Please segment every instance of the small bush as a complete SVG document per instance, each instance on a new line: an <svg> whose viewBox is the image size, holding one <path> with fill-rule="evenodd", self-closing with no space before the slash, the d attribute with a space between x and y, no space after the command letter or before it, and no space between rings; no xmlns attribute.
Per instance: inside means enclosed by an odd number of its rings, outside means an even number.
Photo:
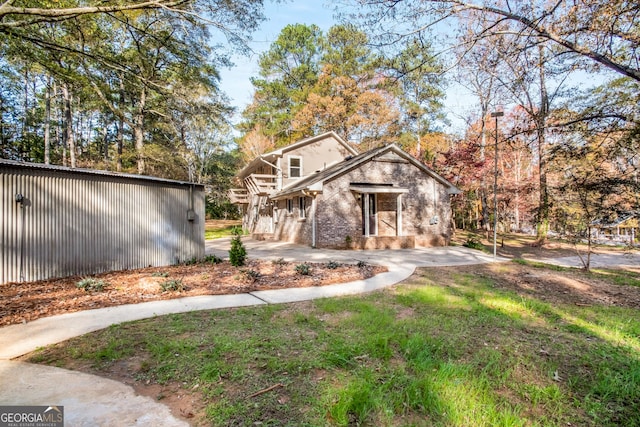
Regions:
<svg viewBox="0 0 640 427"><path fill-rule="evenodd" d="M484 246L477 237L473 236L469 236L463 246L473 249L482 250L484 250Z"/></svg>
<svg viewBox="0 0 640 427"><path fill-rule="evenodd" d="M185 261L184 264L188 266L190 265L194 265L198 263L198 259L194 257L190 259Z"/></svg>
<svg viewBox="0 0 640 427"><path fill-rule="evenodd" d="M93 278L85 278L76 283L77 288L82 289L87 292L99 292L103 291L106 286L106 282L102 280Z"/></svg>
<svg viewBox="0 0 640 427"><path fill-rule="evenodd" d="M203 261L212 264L218 264L224 261L219 257L214 254L213 255L209 255L205 257Z"/></svg>
<svg viewBox="0 0 640 427"><path fill-rule="evenodd" d="M305 263L301 264L299 264L295 266L295 270L298 274L303 275L310 275L311 273L311 269L309 265Z"/></svg>
<svg viewBox="0 0 640 427"><path fill-rule="evenodd" d="M241 240L242 229L236 227L233 231L234 236L231 241L231 248L229 251L229 259L232 266L238 267L243 266L246 260L247 254L246 250Z"/></svg>
<svg viewBox="0 0 640 427"><path fill-rule="evenodd" d="M154 272L153 274L152 272L152 277L161 277L165 278L169 276L169 273L165 272Z"/></svg>
<svg viewBox="0 0 640 427"><path fill-rule="evenodd" d="M181 292L185 290L186 290L186 288L180 279L172 279L159 283L160 287L163 292L168 292L166 291L175 292Z"/></svg>
<svg viewBox="0 0 640 427"><path fill-rule="evenodd" d="M256 282L259 278L261 275L258 271L251 269L250 269L242 271L246 280L252 283Z"/></svg>
<svg viewBox="0 0 640 427"><path fill-rule="evenodd" d="M286 264L286 261L282 258L278 258L280 259L274 260L273 259L272 264L276 265L281 266Z"/></svg>
<svg viewBox="0 0 640 427"><path fill-rule="evenodd" d="M368 264L364 261L360 260L359 262L358 260L357 267L359 268L363 268L367 267Z"/></svg>
<svg viewBox="0 0 640 427"><path fill-rule="evenodd" d="M330 269L336 269L341 266L340 265L338 262L333 261L329 261L327 264L327 268Z"/></svg>

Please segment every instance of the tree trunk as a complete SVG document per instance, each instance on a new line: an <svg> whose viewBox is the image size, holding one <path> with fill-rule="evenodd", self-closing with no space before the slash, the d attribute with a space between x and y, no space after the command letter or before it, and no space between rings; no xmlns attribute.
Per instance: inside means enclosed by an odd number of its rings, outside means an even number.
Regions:
<svg viewBox="0 0 640 427"><path fill-rule="evenodd" d="M138 174L144 174L145 170L144 150L144 122L145 114L146 92L144 88L140 93L140 97L138 101L138 107L134 119L134 127L133 131L136 151L137 155L137 166Z"/></svg>
<svg viewBox="0 0 640 427"><path fill-rule="evenodd" d="M105 164L108 162L109 158L108 152L109 148L109 141L108 132L107 119L104 114L103 117L103 121L102 125L103 129L103 160Z"/></svg>
<svg viewBox="0 0 640 427"><path fill-rule="evenodd" d="M27 142L27 129L28 123L27 118L29 114L28 109L29 111L29 73L27 68L25 65L24 74L23 110L21 136L20 140L19 149L20 158L24 159L27 149L26 140Z"/></svg>
<svg viewBox="0 0 640 427"><path fill-rule="evenodd" d="M539 202L537 232L537 244L542 245L546 240L549 229L549 200L547 184L546 135L546 122L549 112L549 100L546 87L545 64L543 46L539 45L539 52L538 62L540 85L540 106L536 120L536 129L538 144L539 166L539 185L540 189Z"/></svg>
<svg viewBox="0 0 640 427"><path fill-rule="evenodd" d="M73 97L71 89L67 83L62 84L62 92L64 104L64 133L63 135L65 146L68 147L70 160L70 168L76 168L76 150L73 130L72 109L72 105Z"/></svg>
<svg viewBox="0 0 640 427"><path fill-rule="evenodd" d="M51 163L50 152L50 148L51 144L50 139L51 108L51 77L48 75L47 79L45 95L45 112L44 135L44 163L48 165Z"/></svg>
<svg viewBox="0 0 640 427"><path fill-rule="evenodd" d="M118 115L117 131L116 142L116 169L118 172L122 171L122 156L123 152L124 132L124 120L122 115ZM125 92L124 83L122 77L119 80L119 103L121 110L124 108L125 100Z"/></svg>

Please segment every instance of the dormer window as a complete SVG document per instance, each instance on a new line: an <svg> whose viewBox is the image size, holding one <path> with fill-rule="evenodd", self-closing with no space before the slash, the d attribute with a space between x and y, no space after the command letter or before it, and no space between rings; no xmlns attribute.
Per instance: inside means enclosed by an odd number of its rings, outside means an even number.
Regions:
<svg viewBox="0 0 640 427"><path fill-rule="evenodd" d="M301 157L293 156L289 156L289 178L300 178L302 175L302 159Z"/></svg>

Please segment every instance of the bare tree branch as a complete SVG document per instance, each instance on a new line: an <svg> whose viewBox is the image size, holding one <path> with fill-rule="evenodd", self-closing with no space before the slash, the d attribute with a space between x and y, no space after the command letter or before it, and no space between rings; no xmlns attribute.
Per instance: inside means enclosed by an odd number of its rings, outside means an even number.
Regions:
<svg viewBox="0 0 640 427"><path fill-rule="evenodd" d="M9 28L18 28L28 26L38 22L65 19L70 19L81 15L107 13L147 9L176 8L189 4L193 0L154 0L146 1L125 5L101 6L90 6L70 8L36 8L16 7L11 5L13 1L9 0L0 6L0 31ZM13 19L15 16L31 18L33 19Z"/></svg>

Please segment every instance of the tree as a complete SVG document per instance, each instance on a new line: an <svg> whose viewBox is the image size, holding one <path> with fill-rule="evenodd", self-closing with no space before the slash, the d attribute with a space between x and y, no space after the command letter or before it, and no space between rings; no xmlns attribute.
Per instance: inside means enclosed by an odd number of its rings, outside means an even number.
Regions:
<svg viewBox="0 0 640 427"><path fill-rule="evenodd" d="M566 0L546 1L539 0L517 2L494 0L488 2L457 0L401 0L390 2L381 2L377 0L355 0L361 10L351 15L367 23L367 27L378 33L383 42L393 42L404 36L433 27L444 19L462 16L470 12L478 12L488 17L487 25L477 30L475 40L502 34L498 23L508 21L514 25L510 33L522 39L527 48L534 48L541 43L549 43L575 58L575 63L585 59L590 65L602 66L640 82L640 65L636 60L640 51L640 40L638 36L637 15L640 10L640 4L623 0L604 1L600 0L584 0L578 3ZM397 22L406 23L398 29Z"/></svg>
<svg viewBox="0 0 640 427"><path fill-rule="evenodd" d="M422 139L427 133L434 130L434 122L444 119L442 114L444 93L443 70L442 64L436 60L432 52L431 43L418 34L406 43L403 49L388 60L386 65L388 77L398 82L397 95L403 118L402 128L404 133L411 132L415 137L415 146L411 150L417 158L425 160L433 160L434 153L422 153L424 149Z"/></svg>
<svg viewBox="0 0 640 427"><path fill-rule="evenodd" d="M630 212L632 207L637 208L637 195L640 190L636 177L637 168L630 166L625 159L610 154L616 150L609 150L603 147L603 141L595 138L579 146L564 145L556 148L553 153L556 164L563 169L557 172L564 174L562 187L554 189L563 193L562 206L565 216L569 218L577 237L584 236L588 243L587 257L581 257L585 269L590 269L590 259L593 236L592 229L595 223L610 223Z"/></svg>
<svg viewBox="0 0 640 427"><path fill-rule="evenodd" d="M310 89L318 80L322 33L318 26L313 25L295 24L284 27L275 42L270 46L269 50L261 55L259 59L260 77L250 80L255 88L254 101L244 112L245 123L241 126L247 132L258 128L271 139L274 146L288 145L291 139L301 134L292 126L293 118L303 107Z"/></svg>
<svg viewBox="0 0 640 427"><path fill-rule="evenodd" d="M15 0L6 0L0 6L0 34L4 34L7 40L19 44L29 50L35 48L65 52L69 54L85 56L95 61L103 61L111 66L122 70L126 69L126 63L113 62L111 58L103 58L92 52L66 45L63 41L53 39L42 34L41 29L50 25L54 26L85 17L91 18L99 17L109 22L118 22L122 16L138 16L159 11L175 17L182 22L197 22L209 25L224 35L231 45L247 50L243 35L253 30L264 18L262 11L263 0L238 0L222 3L209 0L127 0L113 4L105 5L102 1L92 0L81 2L70 0L66 6L57 2L55 8L50 2L35 0L28 1L26 5L14 6Z"/></svg>
<svg viewBox="0 0 640 427"><path fill-rule="evenodd" d="M478 162L485 162L490 128L490 113L502 109L504 89L499 81L497 69L500 62L500 52L505 50L505 41L501 38L474 40L476 27L484 25L484 16L473 15L466 17L464 29L460 37L461 41L460 45L455 49L457 68L455 77L458 83L467 88L478 99L477 112L471 115L471 121L480 121L477 136L480 146ZM491 226L488 198L492 190L490 184L489 175L482 175L478 194L482 212L481 219L482 225L488 234ZM468 48L473 45L473 49Z"/></svg>
<svg viewBox="0 0 640 427"><path fill-rule="evenodd" d="M357 79L347 76L333 76L328 65L310 95L304 108L296 115L294 123L298 128L305 129L307 134L326 132L332 130L336 131L347 140L353 141L359 144L364 151L385 142L390 142L391 138L396 132L394 126L398 118L398 111L393 107L392 98L384 91L358 84Z"/></svg>
<svg viewBox="0 0 640 427"><path fill-rule="evenodd" d="M33 64L34 70L29 72L39 84L9 86L2 93L2 155L33 161L65 162L68 156L73 166L99 167L185 179L201 176L202 167L189 152L197 150L190 133L201 133L202 123L208 120L209 131L224 127L224 117L232 113L216 84L219 78L217 68L228 64L227 56L231 49L245 49L244 37L262 18L260 0L241 0L233 2L187 1L127 1L107 6L102 2L77 2L73 0L66 2L28 1L16 6L16 1L5 1L0 7L0 33L6 35L0 43L0 51L9 71L2 76L19 76L20 64ZM33 125L14 127L8 113L24 109L20 102L20 90L28 96L29 109L35 112ZM225 49L211 43L211 28L230 42ZM31 138L25 129L36 129L37 139ZM57 151L63 136L66 143Z"/></svg>
<svg viewBox="0 0 640 427"><path fill-rule="evenodd" d="M331 130L337 131L345 139L354 141L365 150L381 143L394 141L397 130L398 112L393 94L388 90L387 83L388 79L381 70L375 67L379 60L367 46L367 36L352 25L346 24L332 27L323 42L324 50L322 57L322 70L317 82L311 89L305 106L295 117L294 125L308 135Z"/></svg>
<svg viewBox="0 0 640 427"><path fill-rule="evenodd" d="M561 177L560 184L551 189L562 195L557 197L555 215L567 233L587 238L589 244L587 255L583 260L585 268L589 268L592 235L591 228L597 222L606 223L631 213L636 215L640 212L638 175L640 167L640 116L636 107L640 101L639 85L631 79L621 78L587 92L556 113L555 117L564 142L555 146L550 155L551 164L555 173Z"/></svg>

